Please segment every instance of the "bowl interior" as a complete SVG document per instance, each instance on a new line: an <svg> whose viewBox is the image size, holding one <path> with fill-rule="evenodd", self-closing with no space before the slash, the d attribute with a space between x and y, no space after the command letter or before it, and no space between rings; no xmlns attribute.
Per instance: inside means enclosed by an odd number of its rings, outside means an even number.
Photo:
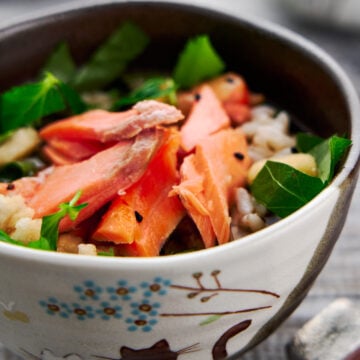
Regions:
<svg viewBox="0 0 360 360"><path fill-rule="evenodd" d="M215 47L224 59L229 69L238 72L244 76L252 90L264 93L269 100L290 112L295 118L300 120L305 129L309 128L323 136L328 136L335 133L351 135L350 113L347 100L341 85L331 72L316 55L309 55L303 47L292 43L287 39L281 37L274 41L277 35L254 25L245 20L239 21L231 16L191 6L153 2L136 2L104 3L100 5L70 10L64 14L54 14L20 24L0 31L0 53L7 56L0 56L0 91L36 75L47 57L59 42L67 41L75 58L79 63L83 62L100 43L123 21L131 20L143 28L152 38L151 45L139 60L137 65L143 67L172 69L179 51L188 37L198 34L209 34Z"/></svg>

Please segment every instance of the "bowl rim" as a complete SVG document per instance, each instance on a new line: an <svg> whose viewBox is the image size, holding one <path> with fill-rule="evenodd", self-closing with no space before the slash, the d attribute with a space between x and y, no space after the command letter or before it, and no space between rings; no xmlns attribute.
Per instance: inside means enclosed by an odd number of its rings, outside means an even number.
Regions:
<svg viewBox="0 0 360 360"><path fill-rule="evenodd" d="M241 22L257 30L271 34L273 38L282 40L296 47L313 58L329 71L340 88L347 100L351 121L351 135L352 145L343 167L328 186L312 200L291 215L272 225L238 240L234 240L223 245L197 251L166 256L148 257L113 257L91 256L36 250L9 244L0 241L0 256L6 256L24 261L64 266L71 266L75 268L129 269L129 267L136 269L148 269L157 266L162 268L200 260L206 258L212 259L224 253L236 251L240 253L245 250L247 246L255 246L264 241L277 241L269 235L282 229L309 214L334 191L340 188L349 177L356 176L360 163L360 102L354 86L345 72L337 62L326 52L317 45L291 30L267 20L251 15L242 15L223 8L219 5L192 3L188 0L130 0L78 0L69 3L53 6L49 8L35 11L28 15L16 17L0 26L0 42L9 35L30 27L40 22L50 21L54 18L88 10L97 7L117 6L121 5L132 6L160 6L184 9L191 12L201 12L223 17L235 22Z"/></svg>

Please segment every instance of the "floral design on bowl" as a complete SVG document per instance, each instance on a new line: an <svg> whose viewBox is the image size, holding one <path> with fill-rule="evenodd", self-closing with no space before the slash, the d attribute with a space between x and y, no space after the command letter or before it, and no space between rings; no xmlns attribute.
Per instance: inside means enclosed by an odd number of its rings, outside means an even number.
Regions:
<svg viewBox="0 0 360 360"><path fill-rule="evenodd" d="M103 320L118 319L126 322L128 331L133 332L140 329L145 332L151 331L162 318L197 316L203 316L207 318L199 323L205 325L219 319L220 317L269 309L273 305L257 306L230 311L226 308L221 311L216 311L210 307L202 312L167 312L161 311L162 305L161 298L165 298L169 291L186 291L186 300L196 300L203 304L208 303L215 297L222 295L234 293L255 293L273 298L280 298L278 294L271 291L255 289L229 288L223 287L220 280L221 270L213 270L210 274L215 286L205 286L202 282L203 272L192 273L192 277L195 282L195 286L189 286L173 284L171 280L159 276L150 281L143 281L136 285L129 284L126 280L121 279L113 286L103 287L90 280L86 280L82 283L73 287L74 294L77 298L77 302L67 303L51 296L44 300L39 301L40 306L51 316L57 315L63 318L74 316L79 320L83 320L99 318ZM178 302L182 304L180 296Z"/></svg>

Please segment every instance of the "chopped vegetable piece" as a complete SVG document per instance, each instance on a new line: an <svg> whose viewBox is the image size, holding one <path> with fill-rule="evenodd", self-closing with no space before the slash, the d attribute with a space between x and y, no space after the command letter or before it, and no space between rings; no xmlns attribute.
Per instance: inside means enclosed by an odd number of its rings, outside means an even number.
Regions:
<svg viewBox="0 0 360 360"><path fill-rule="evenodd" d="M41 142L38 132L34 129L30 127L25 127L12 131L10 136L7 139L7 140L0 144L0 167L5 165L10 162L20 160L31 154L33 152L38 148Z"/></svg>
<svg viewBox="0 0 360 360"><path fill-rule="evenodd" d="M206 84L210 86L218 98L222 102L234 102L245 105L249 105L249 93L246 82L242 77L237 74L232 72L229 72L208 81Z"/></svg>
<svg viewBox="0 0 360 360"><path fill-rule="evenodd" d="M137 26L130 22L125 22L120 28L113 32L109 38L98 48L91 58L78 72L72 84L76 89L80 91L99 90L117 79L127 67L128 63L134 59L143 52L149 42L148 36Z"/></svg>
<svg viewBox="0 0 360 360"><path fill-rule="evenodd" d="M221 104L209 86L205 85L199 90L199 100L194 103L190 113L181 129L181 140L183 149L190 152L198 143L209 135L230 126L230 120Z"/></svg>
<svg viewBox="0 0 360 360"><path fill-rule="evenodd" d="M187 42L184 49L180 54L174 70L173 77L176 83L183 88L189 88L204 80L211 78L221 73L225 67L224 63L213 47L208 36L206 35L202 35L191 39Z"/></svg>
<svg viewBox="0 0 360 360"><path fill-rule="evenodd" d="M184 204L197 226L203 238L206 247L213 246L215 239L210 237L208 225L210 223L218 243L221 244L228 242L230 237L230 231L229 227L230 223L229 208L234 200L234 188L245 185L247 171L251 162L247 152L247 143L244 135L240 130L226 129L212 135L210 135L196 146L194 154L186 157L180 169L181 175L181 183L173 189L179 194ZM232 155L236 152L240 152L244 155L244 159L240 161Z"/></svg>
<svg viewBox="0 0 360 360"><path fill-rule="evenodd" d="M141 86L130 93L128 97L123 97L114 104L113 109L119 109L125 106L133 105L140 101L147 99L163 99L173 105L176 104L176 86L173 80L169 78L158 77L156 78L151 78L145 81Z"/></svg>
<svg viewBox="0 0 360 360"><path fill-rule="evenodd" d="M280 162L288 165L299 171L300 171L310 176L318 176L317 166L314 158L312 155L303 153L297 153L295 154L285 155L279 156L272 158L259 160L252 165L249 170L247 175L248 183L251 185L257 175L268 160L275 162Z"/></svg>
<svg viewBox="0 0 360 360"><path fill-rule="evenodd" d="M36 217L40 217L52 213L56 208L58 204L66 202L73 197L77 189L82 189L82 195L81 200L90 204L79 216L79 222L85 219L93 214L109 201L113 199L119 191L125 190L139 179L146 170L148 163L155 153L164 135L162 130L149 129L142 132L134 140L125 140L95 155L89 159L78 163L56 167L53 170L44 180L28 203L28 206L34 209ZM61 224L61 231L69 230L74 224L64 219Z"/></svg>
<svg viewBox="0 0 360 360"><path fill-rule="evenodd" d="M59 235L59 224L62 219L67 216L74 222L82 209L83 209L88 205L84 203L77 205L76 204L79 199L81 195L81 191L78 191L70 201L69 203L63 203L59 205L59 210L52 214L43 217L42 222L41 230L40 239L30 242L26 244L20 241L12 239L9 235L7 235L4 231L0 230L0 241L7 242L13 244L41 250L56 250L57 246L57 242Z"/></svg>
<svg viewBox="0 0 360 360"><path fill-rule="evenodd" d="M123 245L117 248L117 253L130 255L143 256L157 256L166 240L179 223L185 214L185 210L177 196L169 196L173 186L178 183L179 177L177 169L177 153L180 143L179 133L176 131L167 130L165 139L162 145L148 167L142 178L135 184L127 190L125 195L119 196L123 201L123 205L126 209L128 205L132 210L132 215L129 226L130 228L133 226L135 217L135 230L134 237L131 242L127 236L123 239L122 243L131 243L128 245ZM103 222L111 220L112 212L111 210L104 215ZM142 216L136 222L135 212ZM126 225L122 224L119 227L119 234ZM97 233L103 228L101 223ZM128 218L123 218L122 222L126 222ZM112 238L106 240L116 242ZM112 228L116 228L115 222ZM123 212L118 207L118 211Z"/></svg>
<svg viewBox="0 0 360 360"><path fill-rule="evenodd" d="M48 242L50 249L56 250L56 246L59 235L59 225L61 220L67 216L72 221L76 220L81 210L82 210L89 204L85 203L75 205L78 201L81 195L81 191L77 191L72 199L67 203L62 203L59 205L59 209L56 213L44 216L42 220L40 243ZM30 243L29 246L34 248L33 244Z"/></svg>

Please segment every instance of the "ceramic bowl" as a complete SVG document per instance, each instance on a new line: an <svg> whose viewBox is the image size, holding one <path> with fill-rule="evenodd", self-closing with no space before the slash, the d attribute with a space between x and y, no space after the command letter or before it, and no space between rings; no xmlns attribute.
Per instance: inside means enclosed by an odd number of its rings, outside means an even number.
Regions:
<svg viewBox="0 0 360 360"><path fill-rule="evenodd" d="M165 67L174 63L175 56L187 37L201 33L210 34L215 46L224 58L229 68L242 73L254 90L263 92L274 102L290 112L306 126L321 135L349 134L354 144L331 185L304 207L283 220L244 239L204 251L158 258L126 258L90 257L37 251L0 243L0 340L10 349L26 359L130 359L159 359L204 360L235 359L267 337L300 303L326 262L344 224L357 176L359 157L359 105L355 91L342 71L332 59L314 45L285 29L213 10L190 5L161 2L119 2L98 0L53 12L8 27L0 31L0 68L2 89L21 82L37 73L44 60L59 41L68 40L78 61L82 61L120 22L131 19L152 36L152 45L144 58L149 66Z"/></svg>

